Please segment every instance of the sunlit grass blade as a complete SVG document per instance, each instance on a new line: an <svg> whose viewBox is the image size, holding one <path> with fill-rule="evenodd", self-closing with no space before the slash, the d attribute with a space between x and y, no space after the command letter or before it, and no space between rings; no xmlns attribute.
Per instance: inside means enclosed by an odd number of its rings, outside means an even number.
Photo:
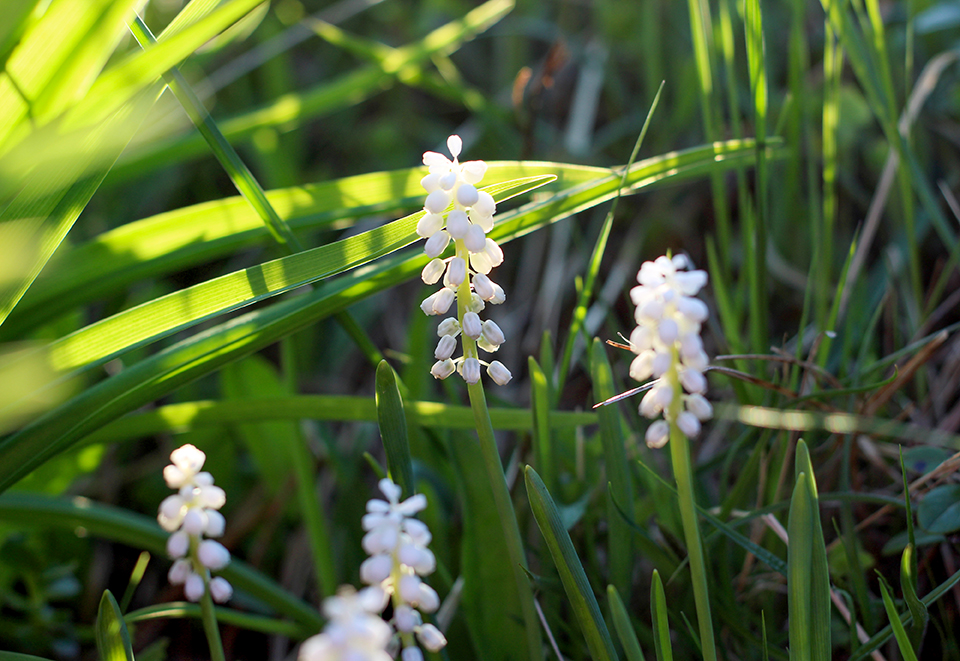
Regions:
<svg viewBox="0 0 960 661"><path fill-rule="evenodd" d="M614 661L618 658L595 596L571 541L569 534L565 528L553 500L536 471L528 465L524 471L528 499L532 512L562 581L569 602L594 661Z"/></svg>
<svg viewBox="0 0 960 661"><path fill-rule="evenodd" d="M95 635L100 661L134 661L131 639L118 604L110 591L105 589L100 602L95 627Z"/></svg>
<svg viewBox="0 0 960 661"><path fill-rule="evenodd" d="M28 18L40 0L9 0L5 5L6 17L4 22L0 24L0 70L6 70L6 64L11 52L17 45L28 25Z"/></svg>
<svg viewBox="0 0 960 661"><path fill-rule="evenodd" d="M397 383L397 375L391 366L385 361L380 361L376 371L376 397L377 417L382 441L385 451L391 479L400 486L405 497L410 497L416 492L411 455L407 434L407 428L403 402Z"/></svg>
<svg viewBox="0 0 960 661"><path fill-rule="evenodd" d="M218 125L226 139L233 143L249 137L263 127L282 127L286 130L338 109L355 105L387 88L396 77L407 69L424 63L437 53L450 52L496 23L514 7L513 0L490 0L458 19L436 29L419 41L393 50L381 63L362 67L303 92L287 94L268 104L235 117L218 120ZM137 150L121 163L118 174L122 175L154 169L169 162L180 162L206 153L206 145L201 135L193 135L161 141Z"/></svg>
<svg viewBox="0 0 960 661"><path fill-rule="evenodd" d="M614 405L597 409L600 425L600 438L603 448L605 474L609 483L607 498L608 541L607 548L610 566L608 580L620 591L628 595L633 564L632 537L628 526L617 511L617 504L627 512L634 512L633 491L622 431L620 411ZM594 398L598 401L603 401L614 395L613 375L603 342L596 337L591 348L590 361Z"/></svg>
<svg viewBox="0 0 960 661"><path fill-rule="evenodd" d="M24 528L39 526L49 529L77 530L82 529L92 536L147 550L159 557L165 557L168 534L157 525L156 520L121 509L96 503L83 498L61 499L21 493L0 495L0 520ZM298 599L273 581L235 557L219 574L228 580L237 589L245 592L265 606L296 621L311 631L318 631L323 623L320 613L312 606Z"/></svg>
<svg viewBox="0 0 960 661"><path fill-rule="evenodd" d="M607 586L608 603L613 623L625 655L626 661L646 661L638 641L628 614L616 588L612 585Z"/></svg>
<svg viewBox="0 0 960 661"><path fill-rule="evenodd" d="M58 370L67 371L106 359L117 352L155 340L219 314L234 310L367 263L417 241L416 224L423 215L422 211L378 228L346 239L216 278L170 294L95 323L53 343L46 350L51 366ZM484 187L498 200L535 189L553 179L548 175Z"/></svg>

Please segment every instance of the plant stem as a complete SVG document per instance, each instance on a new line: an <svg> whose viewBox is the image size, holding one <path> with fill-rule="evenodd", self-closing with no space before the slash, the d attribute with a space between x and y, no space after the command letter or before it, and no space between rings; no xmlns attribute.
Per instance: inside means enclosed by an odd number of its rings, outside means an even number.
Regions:
<svg viewBox="0 0 960 661"><path fill-rule="evenodd" d="M204 630L208 641L211 657L211 661L225 661L225 657L223 649L214 607L209 588L209 576L205 574L204 579L205 590L200 602L201 610L201 614Z"/></svg>
<svg viewBox="0 0 960 661"><path fill-rule="evenodd" d="M669 444L679 500L679 506L687 549L694 593L703 657L705 661L717 661L705 563L696 510L693 482L693 472L688 439L676 424L677 417L682 409L682 387L679 380L677 365L680 361L675 347L672 365L664 376L674 384L674 395L669 406L667 418L669 422L670 432Z"/></svg>
<svg viewBox="0 0 960 661"><path fill-rule="evenodd" d="M526 565L522 542L512 501L509 493L486 402L482 381L468 385L468 394L476 425L485 470L508 551L510 563L517 586L522 608L528 647L532 659L538 659L541 644L538 621L529 580L525 570ZM457 297L458 319L462 328L464 314L471 299L469 276L458 286ZM478 358L478 348L475 340L461 333L464 358ZM456 243L456 256L463 258L469 265L469 252L459 239Z"/></svg>

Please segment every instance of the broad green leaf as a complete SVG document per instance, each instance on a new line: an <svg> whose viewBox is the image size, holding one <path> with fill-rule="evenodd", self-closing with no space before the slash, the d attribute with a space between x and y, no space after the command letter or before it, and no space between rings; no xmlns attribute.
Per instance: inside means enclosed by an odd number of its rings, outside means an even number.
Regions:
<svg viewBox="0 0 960 661"><path fill-rule="evenodd" d="M391 479L400 486L405 497L409 497L416 493L403 401L397 383L397 375L391 366L384 360L379 363L376 372L376 402L378 423L390 473Z"/></svg>
<svg viewBox="0 0 960 661"><path fill-rule="evenodd" d="M917 512L917 519L919 526L928 532L942 534L951 533L960 529L960 485L954 484L940 485L930 490L919 504Z"/></svg>
<svg viewBox="0 0 960 661"><path fill-rule="evenodd" d="M595 596L553 500L539 476L532 467L528 466L523 470L528 498L532 512L559 574L572 611L577 620L593 661L614 661L618 658Z"/></svg>
<svg viewBox="0 0 960 661"><path fill-rule="evenodd" d="M524 623L524 608L513 568L507 560L510 554L497 510L491 504L494 498L493 488L484 471L477 468L485 462L480 446L471 433L469 437L459 436L450 440L448 447L457 479L456 483L462 510L463 531L461 541L461 573L464 579L461 605L477 657L481 661L520 661L538 657L540 650L529 650Z"/></svg>
<svg viewBox="0 0 960 661"><path fill-rule="evenodd" d="M0 441L0 490L4 490L35 467L101 426L191 381L365 298L418 274L428 260L421 252L413 254L391 256L332 280L325 281L311 292L229 321L167 348L94 386L36 420L18 433ZM503 214L491 237L503 243L615 196L620 180L609 176ZM734 141L662 156L637 164L628 179L630 188L647 186L671 177L693 176L711 168L724 168L749 155L749 141Z"/></svg>
<svg viewBox="0 0 960 661"><path fill-rule="evenodd" d="M38 4L40 0L8 0L5 4L5 19L0 25L0 71L5 70L8 58L11 52L17 45L28 26L30 16Z"/></svg>
<svg viewBox="0 0 960 661"><path fill-rule="evenodd" d="M155 519L110 506L102 505L81 497L64 499L17 493L0 495L0 520L24 528L38 526L47 529L54 528L72 531L82 529L93 536L147 550L159 557L166 557L166 544L169 534L160 528ZM267 577L240 560L234 557L227 566L218 572L237 589L260 601L264 607L271 608L301 624L310 632L319 631L324 621L316 608L298 599Z"/></svg>
<svg viewBox="0 0 960 661"><path fill-rule="evenodd" d="M417 223L423 215L422 211L370 231L332 243L219 277L167 295L95 323L53 343L45 349L52 368L67 371L106 359L119 352L166 336L216 315L234 310L364 264L419 240L415 231ZM553 179L548 174L485 187L496 199L501 200L532 190Z"/></svg>
<svg viewBox="0 0 960 661"><path fill-rule="evenodd" d="M4 338L13 338L68 310L119 291L133 282L174 272L232 254L245 247L269 241L269 233L256 213L242 197L237 196L178 209L124 225L75 248L64 247L41 274L1 330ZM420 184L424 168L372 173L315 184L267 192L267 200L293 230L339 229L350 225L355 218L376 213L385 213L422 206L424 192ZM486 179L495 182L540 175L554 175L559 179L548 187L552 190L569 188L607 175L607 169L552 163L516 162L490 162Z"/></svg>
<svg viewBox="0 0 960 661"><path fill-rule="evenodd" d="M95 628L97 648L101 661L135 661L132 649L131 639L118 604L110 591L105 589L100 603Z"/></svg>
<svg viewBox="0 0 960 661"><path fill-rule="evenodd" d="M646 661L638 641L628 614L624 605L614 585L608 585L607 590L609 607L615 630L624 650L626 661Z"/></svg>

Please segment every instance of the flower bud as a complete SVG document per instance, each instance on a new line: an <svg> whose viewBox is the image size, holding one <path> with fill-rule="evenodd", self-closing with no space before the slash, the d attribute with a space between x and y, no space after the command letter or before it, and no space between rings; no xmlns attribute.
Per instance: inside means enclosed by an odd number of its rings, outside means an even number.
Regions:
<svg viewBox="0 0 960 661"><path fill-rule="evenodd" d="M453 361L449 358L438 361L431 367L431 374L438 379L445 379L456 371L456 367Z"/></svg>
<svg viewBox="0 0 960 661"><path fill-rule="evenodd" d="M202 577L195 573L191 573L187 578L184 585L184 592L187 599L193 602L198 602L204 594L204 585Z"/></svg>
<svg viewBox="0 0 960 661"><path fill-rule="evenodd" d="M475 186L471 184L463 184L456 190L456 199L459 204L465 207L471 207L479 200L479 193Z"/></svg>
<svg viewBox="0 0 960 661"><path fill-rule="evenodd" d="M424 661L424 656L421 650L414 645L409 645L411 646L404 647L401 653L401 661Z"/></svg>
<svg viewBox="0 0 960 661"><path fill-rule="evenodd" d="M424 251L429 257L433 258L437 257L444 252L449 242L451 236L445 231L441 230L433 234L426 242L424 247Z"/></svg>
<svg viewBox="0 0 960 661"><path fill-rule="evenodd" d="M225 519L221 513L215 510L206 510L207 522L204 533L207 537L219 537L223 535L225 528Z"/></svg>
<svg viewBox="0 0 960 661"><path fill-rule="evenodd" d="M457 176L455 172L448 172L440 176L439 181L440 188L444 191L450 191L456 183Z"/></svg>
<svg viewBox="0 0 960 661"><path fill-rule="evenodd" d="M707 391L707 383L706 379L702 373L693 369L681 369L679 376L680 381L686 391L692 394L701 394Z"/></svg>
<svg viewBox="0 0 960 661"><path fill-rule="evenodd" d="M471 385L477 383L480 378L480 366L479 361L475 358L468 358L460 365L460 372L465 382Z"/></svg>
<svg viewBox="0 0 960 661"><path fill-rule="evenodd" d="M645 439L648 447L656 449L664 447L669 438L669 426L667 422L661 419L654 422L648 427L645 435Z"/></svg>
<svg viewBox="0 0 960 661"><path fill-rule="evenodd" d="M446 208L450 201L449 195L442 190L435 190L427 195L424 207L429 213L438 214L442 213Z"/></svg>
<svg viewBox="0 0 960 661"><path fill-rule="evenodd" d="M459 257L454 257L450 262L447 271L447 280L451 285L458 286L466 279L466 264L465 260Z"/></svg>
<svg viewBox="0 0 960 661"><path fill-rule="evenodd" d="M430 193L440 188L439 181L439 176L436 174L428 174L421 179L420 183L426 192Z"/></svg>
<svg viewBox="0 0 960 661"><path fill-rule="evenodd" d="M460 327L456 318L451 317L445 319L439 324L437 332L438 336L442 337L446 335L457 336L460 332Z"/></svg>
<svg viewBox="0 0 960 661"><path fill-rule="evenodd" d="M694 414L688 411L683 411L677 415L677 425L684 434L689 438L694 438L698 436L701 430L701 423Z"/></svg>
<svg viewBox="0 0 960 661"><path fill-rule="evenodd" d="M471 224L468 229L463 239L464 244L469 251L474 253L483 251L485 246L486 238L483 230L478 224Z"/></svg>
<svg viewBox="0 0 960 661"><path fill-rule="evenodd" d="M462 163L461 176L464 181L470 184L476 184L481 181L487 169L487 164L481 160L475 160Z"/></svg>
<svg viewBox="0 0 960 661"><path fill-rule="evenodd" d="M487 375L498 385L506 385L512 378L511 372L499 361L494 361L487 367Z"/></svg>
<svg viewBox="0 0 960 661"><path fill-rule="evenodd" d="M455 292L449 288L444 287L435 294L435 297L432 302L432 314L437 315L446 313L449 309L455 299Z"/></svg>
<svg viewBox="0 0 960 661"><path fill-rule="evenodd" d="M436 653L447 644L447 640L439 630L432 624L427 623L421 626L417 632L417 637L423 645L428 651Z"/></svg>
<svg viewBox="0 0 960 661"><path fill-rule="evenodd" d="M427 213L418 222L416 231L418 235L424 238L429 238L442 229L444 221L443 216L439 214Z"/></svg>
<svg viewBox="0 0 960 661"><path fill-rule="evenodd" d="M478 200L472 205L472 210L481 216L492 217L496 211L496 205L492 196L485 191L478 191Z"/></svg>
<svg viewBox="0 0 960 661"><path fill-rule="evenodd" d="M492 281L484 274L478 272L472 279L472 283L477 294L482 300L490 300L494 295L494 290Z"/></svg>
<svg viewBox="0 0 960 661"><path fill-rule="evenodd" d="M457 342L456 338L450 335L444 335L440 340L434 354L435 358L439 361L450 359L457 346Z"/></svg>
<svg viewBox="0 0 960 661"><path fill-rule="evenodd" d="M201 563L210 570L219 570L226 566L230 561L230 553L223 545L216 541L212 540L205 540L200 543L198 550L198 557Z"/></svg>
<svg viewBox="0 0 960 661"><path fill-rule="evenodd" d="M436 283L443 275L446 268L446 264L442 259L434 258L425 266L421 273L421 279L425 284L432 285Z"/></svg>
<svg viewBox="0 0 960 661"><path fill-rule="evenodd" d="M170 558L183 558L189 550L189 534L181 530L172 534L167 540L166 547L167 553Z"/></svg>
<svg viewBox="0 0 960 661"><path fill-rule="evenodd" d="M483 336L490 344L498 346L505 342L505 338L503 332L495 322L491 320L483 321L482 330Z"/></svg>
<svg viewBox="0 0 960 661"><path fill-rule="evenodd" d="M468 230L471 226L470 220L465 212L459 209L456 209L447 216L447 230L454 239L463 239L466 235Z"/></svg>
<svg viewBox="0 0 960 661"><path fill-rule="evenodd" d="M209 585L212 599L218 603L225 603L233 596L233 589L230 583L225 579L221 577L214 577L211 580Z"/></svg>
<svg viewBox="0 0 960 661"><path fill-rule="evenodd" d="M505 293L501 286L493 282L494 294L489 300L490 303L497 305L501 304L505 302Z"/></svg>
<svg viewBox="0 0 960 661"><path fill-rule="evenodd" d="M703 421L711 419L713 415L713 409L711 404L701 394L693 394L685 398L686 406L688 410L696 416L699 420Z"/></svg>
<svg viewBox="0 0 960 661"><path fill-rule="evenodd" d="M173 585L183 585L192 571L192 562L187 559L180 559L175 561L168 572L168 580Z"/></svg>
<svg viewBox="0 0 960 661"><path fill-rule="evenodd" d="M465 335L475 340L478 339L483 331L483 326L477 313L473 312L466 312L463 317L463 324L462 328L464 335Z"/></svg>

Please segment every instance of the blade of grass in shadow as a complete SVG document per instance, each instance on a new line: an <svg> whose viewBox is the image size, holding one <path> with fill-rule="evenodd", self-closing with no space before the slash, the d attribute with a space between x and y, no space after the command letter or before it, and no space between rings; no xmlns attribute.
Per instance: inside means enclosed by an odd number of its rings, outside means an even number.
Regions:
<svg viewBox="0 0 960 661"><path fill-rule="evenodd" d="M536 471L528 465L524 471L528 499L535 519L558 571L571 607L594 661L614 661L618 658L595 596L571 541L569 534L564 526L553 500Z"/></svg>
<svg viewBox="0 0 960 661"><path fill-rule="evenodd" d="M259 615L252 614L228 608L219 607L215 609L218 622L248 631L253 631L301 640L314 633L297 623ZM145 607L126 614L123 619L127 624L166 619L201 619L201 608L196 604L185 602L170 602Z"/></svg>
<svg viewBox="0 0 960 661"><path fill-rule="evenodd" d="M895 637L899 650L905 661L917 661L917 656L912 646L908 635L900 618L890 594L891 590L888 585L885 578L881 575L879 578L879 583L885 611L891 624L894 637Z"/></svg>
<svg viewBox="0 0 960 661"><path fill-rule="evenodd" d="M899 452L901 475L904 487L904 500L907 523L907 545L903 552L901 560L901 589L910 613L913 619L910 632L910 640L914 650L919 651L929 618L927 608L919 598L917 593L919 569L916 552L916 541L912 511L909 482L907 478L901 445Z"/></svg>
<svg viewBox="0 0 960 661"><path fill-rule="evenodd" d="M632 538L628 526L616 510L618 505L631 515L634 511L633 490L623 438L620 412L616 406L604 406L597 409L600 426L600 438L603 449L605 474L609 482L607 496L607 550L609 561L608 581L619 591L629 595L633 563ZM614 395L613 373L603 343L596 337L591 348L590 360L593 395L597 401L604 401Z"/></svg>
<svg viewBox="0 0 960 661"><path fill-rule="evenodd" d="M625 655L626 661L646 661L634 631L629 616L616 588L612 585L607 586L608 603L613 623Z"/></svg>
<svg viewBox="0 0 960 661"><path fill-rule="evenodd" d="M40 526L46 528L57 528L71 531L81 529L93 536L148 550L156 556L165 558L168 533L161 529L154 519L117 508L99 504L80 497L61 499L23 493L11 493L0 496L0 520L22 527ZM306 627L308 631L318 631L323 626L323 618L314 607L298 599L263 574L235 558L219 573L237 589L243 591L266 606Z"/></svg>
<svg viewBox="0 0 960 661"><path fill-rule="evenodd" d="M528 369L531 386L531 410L533 417L533 433L532 438L534 454L537 465L544 477L544 483L556 486L557 460L550 434L549 421L549 414L551 406L550 395L547 377L533 356L528 356Z"/></svg>
<svg viewBox="0 0 960 661"><path fill-rule="evenodd" d="M403 401L397 383L397 375L391 366L384 360L379 363L376 372L376 398L377 418L391 479L401 487L404 497L409 497L416 493Z"/></svg>
<svg viewBox="0 0 960 661"><path fill-rule="evenodd" d="M662 581L658 571L653 570L650 600L652 623L654 632L655 650L657 661L672 661L673 655L669 627L668 614Z"/></svg>

